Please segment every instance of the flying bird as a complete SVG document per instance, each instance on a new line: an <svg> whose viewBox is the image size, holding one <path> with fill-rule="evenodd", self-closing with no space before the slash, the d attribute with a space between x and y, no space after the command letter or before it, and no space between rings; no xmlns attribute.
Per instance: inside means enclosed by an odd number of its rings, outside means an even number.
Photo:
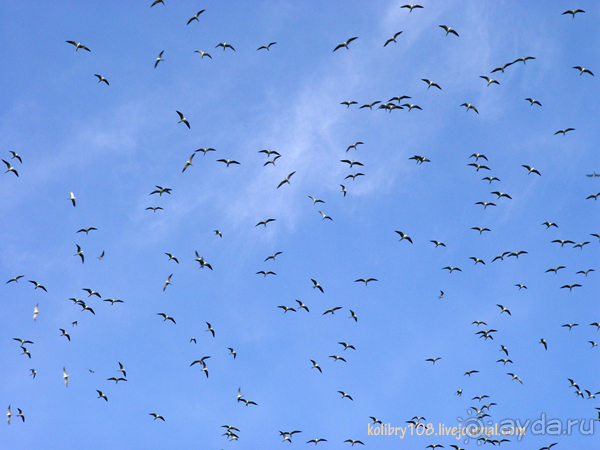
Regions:
<svg viewBox="0 0 600 450"><path fill-rule="evenodd" d="M69 200L70 200L75 208L76 205L76 198L73 193L71 190Z"/></svg>
<svg viewBox="0 0 600 450"><path fill-rule="evenodd" d="M322 215L322 221L326 219L328 219L332 221L333 220L332 218L321 211L317 211Z"/></svg>
<svg viewBox="0 0 600 450"><path fill-rule="evenodd" d="M487 86L489 86L491 84L495 84L500 85L500 83L496 80L490 78L490 77L485 76L481 76L479 77L487 81Z"/></svg>
<svg viewBox="0 0 600 450"><path fill-rule="evenodd" d="M266 224L270 222L277 220L275 219L268 219L263 221L262 221L256 224L255 227L256 227L260 225L264 225L266 229Z"/></svg>
<svg viewBox="0 0 600 450"><path fill-rule="evenodd" d="M190 125L187 118L185 118L183 114L181 112L177 111L176 112L179 116L180 117L180 121L177 123L181 123L183 122L190 130Z"/></svg>
<svg viewBox="0 0 600 450"><path fill-rule="evenodd" d="M567 132L572 131L576 130L573 128L572 128L568 128L560 130L559 130L553 134L555 135L559 134L563 134L563 137Z"/></svg>
<svg viewBox="0 0 600 450"><path fill-rule="evenodd" d="M103 392L99 390L96 390L98 394L99 394L97 398L102 398L106 401L108 401L108 399L104 393L103 395Z"/></svg>
<svg viewBox="0 0 600 450"><path fill-rule="evenodd" d="M225 43L221 43L217 44L215 48L222 47L224 52L227 49L225 48L230 48L234 51L235 51L234 47L230 44L223 42Z"/></svg>
<svg viewBox="0 0 600 450"><path fill-rule="evenodd" d="M91 50L87 47L79 42L71 41L69 40L65 42L75 46L75 53L80 48L89 52L91 52Z"/></svg>
<svg viewBox="0 0 600 450"><path fill-rule="evenodd" d="M171 317L164 313L157 313L156 315L162 316L163 318L163 322L169 320L176 324L176 322L173 317Z"/></svg>
<svg viewBox="0 0 600 450"><path fill-rule="evenodd" d="M587 73L593 76L595 75L588 69L584 68L580 66L574 66L573 69L576 69L580 71L580 76L584 74L585 73Z"/></svg>
<svg viewBox="0 0 600 450"><path fill-rule="evenodd" d="M422 79L422 81L426 82L428 85L428 89L433 86L437 88L441 90L443 89L436 83L430 80L426 79Z"/></svg>
<svg viewBox="0 0 600 450"><path fill-rule="evenodd" d="M525 65L527 60L532 60L536 59L535 57L527 56L526 57L522 57L517 59L514 61L513 60L513 64L522 61Z"/></svg>
<svg viewBox="0 0 600 450"><path fill-rule="evenodd" d="M525 98L525 100L530 102L530 106L533 106L535 104L542 106L542 105L539 101L532 98Z"/></svg>
<svg viewBox="0 0 600 450"><path fill-rule="evenodd" d="M196 52L200 54L201 54L201 59L205 56L210 57L208 58L212 59L212 56L208 53L201 50L197 50L193 51Z"/></svg>
<svg viewBox="0 0 600 450"><path fill-rule="evenodd" d="M540 176L541 176L541 173L539 171L532 167L527 165L522 165L522 167L526 168L528 171L528 175L532 173L534 173Z"/></svg>
<svg viewBox="0 0 600 450"><path fill-rule="evenodd" d="M275 253L269 256L264 260L265 262L271 259L274 260L275 260L276 256L279 256L277 255L282 254L282 252L275 252Z"/></svg>
<svg viewBox="0 0 600 450"><path fill-rule="evenodd" d="M491 73L496 73L494 72L501 71L503 74L506 67L507 67L513 64L515 62L509 62L491 71Z"/></svg>
<svg viewBox="0 0 600 450"><path fill-rule="evenodd" d="M409 9L409 13L411 13L413 9L422 9L423 7L423 6L416 4L407 4L400 7L401 8L405 8Z"/></svg>
<svg viewBox="0 0 600 450"><path fill-rule="evenodd" d="M154 417L153 421L154 420L159 419L163 421L164 423L165 419L161 415L154 413L150 413L148 414ZM162 0L158 0L154 3L160 2L158 1L162 2Z"/></svg>
<svg viewBox="0 0 600 450"><path fill-rule="evenodd" d="M335 307L330 309L329 309L324 312L323 315L325 315L329 313L331 313L333 315L336 310L343 309L340 307Z"/></svg>
<svg viewBox="0 0 600 450"><path fill-rule="evenodd" d="M388 44L392 42L396 43L397 42L396 40L397 36L399 36L402 32L403 31L398 31L400 32L397 32L390 38L385 42L384 47L388 45Z"/></svg>
<svg viewBox="0 0 600 450"><path fill-rule="evenodd" d="M84 262L84 258L83 251L80 246L76 244L77 249L77 253L72 256L79 256L81 257L82 265Z"/></svg>
<svg viewBox="0 0 600 450"><path fill-rule="evenodd" d="M510 311L506 308L503 306L499 304L496 304L496 306L498 306L501 310L500 314L504 313L505 312L509 314L507 315L511 315Z"/></svg>
<svg viewBox="0 0 600 450"><path fill-rule="evenodd" d="M347 398L348 398L353 401L353 398L349 395L346 393L342 391L338 391L338 393L342 394L342 398L340 399Z"/></svg>
<svg viewBox="0 0 600 450"><path fill-rule="evenodd" d="M289 179L296 173L295 171L287 175L287 177L282 181L281 181L277 187L277 189L281 187L284 183L290 184Z"/></svg>
<svg viewBox="0 0 600 450"><path fill-rule="evenodd" d="M63 367L63 378L65 386L68 387L68 379L70 376L71 375L67 374L66 369L67 368Z"/></svg>
<svg viewBox="0 0 600 450"><path fill-rule="evenodd" d="M204 9L199 11L196 14L189 19L186 25L188 25L193 21L195 20L199 22L199 15L203 13L205 11Z"/></svg>
<svg viewBox="0 0 600 450"><path fill-rule="evenodd" d="M346 41L336 46L333 51L334 52L339 49L344 47L349 50L348 45L349 43L357 39L357 37L352 37Z"/></svg>
<svg viewBox="0 0 600 450"><path fill-rule="evenodd" d="M185 170L190 166L193 166L192 161L196 153L193 153L188 159L185 164L182 170L182 173L186 171Z"/></svg>
<svg viewBox="0 0 600 450"><path fill-rule="evenodd" d="M379 281L378 280L374 278L370 278L366 279L367 278L363 278L355 280L355 282L364 282L365 284L365 286L367 286L369 282L375 281Z"/></svg>
<svg viewBox="0 0 600 450"><path fill-rule="evenodd" d="M407 235L401 231L394 230L400 236L400 240L398 241L406 240L412 244L413 244L413 242L411 238Z"/></svg>
<svg viewBox="0 0 600 450"><path fill-rule="evenodd" d="M211 333L214 339L215 335L215 331L210 323L206 322L205 322L207 325L207 330L206 328L205 332L211 332Z"/></svg>
<svg viewBox="0 0 600 450"><path fill-rule="evenodd" d="M158 193L160 197L164 193L169 194L170 196L172 188L164 188L160 186L156 185L155 186L157 189L151 192L149 195L152 195Z"/></svg>
<svg viewBox="0 0 600 450"><path fill-rule="evenodd" d="M439 25L439 27L444 29L446 31L446 35L447 37L450 32L458 37L459 37L459 35L455 30L448 26L444 25Z"/></svg>
<svg viewBox="0 0 600 450"><path fill-rule="evenodd" d="M562 15L564 15L571 14L573 19L577 13L585 13L585 11L580 9L575 9L577 10L568 10L562 13ZM542 450L541 448L540 450Z"/></svg>
<svg viewBox="0 0 600 450"><path fill-rule="evenodd" d="M220 159L216 161L225 163L228 168L230 164L235 164L240 165L240 163L239 162L235 160L225 159Z"/></svg>
<svg viewBox="0 0 600 450"><path fill-rule="evenodd" d="M522 380L516 375L512 373L507 373L508 376L509 374L512 378L512 380L516 380L520 382L522 384L523 384Z"/></svg>
<svg viewBox="0 0 600 450"><path fill-rule="evenodd" d="M470 103L464 103L459 106L465 106L466 108L466 112L470 111L468 110L470 109L474 110L478 115L479 113L475 106L474 106Z"/></svg>
<svg viewBox="0 0 600 450"><path fill-rule="evenodd" d="M165 50L161 51L155 61L154 68L156 68L159 62L164 61L164 58L163 60L162 56Z"/></svg>
<svg viewBox="0 0 600 450"><path fill-rule="evenodd" d="M270 51L270 47L273 45L277 44L277 42L270 42L269 44L261 46L257 49L257 51L263 49L267 49L265 50Z"/></svg>

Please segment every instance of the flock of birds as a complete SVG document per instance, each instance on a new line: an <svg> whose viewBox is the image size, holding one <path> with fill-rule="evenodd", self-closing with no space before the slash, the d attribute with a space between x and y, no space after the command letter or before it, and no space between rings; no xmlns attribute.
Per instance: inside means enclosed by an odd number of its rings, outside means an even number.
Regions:
<svg viewBox="0 0 600 450"><path fill-rule="evenodd" d="M411 96L402 95L390 98L387 102L378 100L358 106L362 109L380 109L390 113L395 109L424 110L420 105L410 103ZM472 153L469 158L468 166L473 167L475 172L491 172L487 156L481 153ZM19 178L17 167L24 163L22 157L14 151L9 151L11 155L10 161L2 159L7 169L4 173L10 173ZM483 210L514 198L498 189L490 193L496 197L491 201L479 201L474 204L483 206ZM575 381L569 378L570 387L575 388L575 395L582 398L593 399L600 393L591 388L582 390ZM284 314L297 313L301 310L310 313L309 307L300 300L295 300L296 305L278 305ZM117 298L103 298L100 293L90 288L82 288L87 294L87 302L94 297L112 305L125 302ZM513 257L516 259L529 253L524 250L509 250L501 253L487 263L492 263ZM215 148L199 148L192 153L183 165L182 173L194 166L194 158L198 152L205 156L211 152L216 152ZM526 56L504 64L492 70L491 74L504 72L509 66L522 62L524 66L536 57ZM198 366L205 377L209 378L208 361L212 356L203 356L191 362L190 367ZM117 372L105 381L114 381L115 385L127 381L127 373L123 364L119 362ZM282 156L278 151L263 149L258 152L268 157L263 166L274 165ZM19 343L22 354L34 362L29 348L35 342L19 337L13 339ZM569 239L557 239L550 241L561 246L570 245L575 249L583 249L590 241L575 242ZM231 425L223 425L225 437L231 441L240 439L240 429ZM73 304L80 307L82 311L95 316L97 312L82 299L71 297ZM489 416L488 412L496 403L491 402L481 407L473 407L477 418L482 419ZM25 413L18 407L15 415L9 404L7 412L7 423L11 425L11 418L16 417L25 423ZM148 195L153 196L172 195L172 188L157 185ZM475 335L486 340L494 340L494 335L498 330L491 328L476 331ZM298 430L278 431L283 442L289 442L303 431ZM501 344L499 351L504 357L495 361L503 365L515 363L509 358L509 349ZM258 406L257 402L246 398L239 388L237 395L237 402L245 406ZM196 250L195 259L199 268L213 270L212 266ZM333 52L343 49L350 50L352 43L359 37L352 37L333 47ZM279 189L291 184L296 171L292 171L279 182L275 188ZM348 158L339 160L350 169L365 166L362 162ZM412 237L400 230L394 230L400 242L407 241L402 245L413 244ZM179 124L183 124L188 130L192 128L190 121L182 112L175 110ZM84 249L76 243L73 256L80 259L82 264L86 263ZM68 40L66 42L74 47L76 53L80 50L91 52L90 48L80 42ZM239 161L227 158L218 158L217 162L224 164L227 168L241 165ZM459 38L460 34L448 25L439 25L445 32L446 37L452 36ZM464 102L459 106L465 108L466 113L473 112L480 115L478 108L470 102ZM543 176L539 170L527 164L522 164L527 175ZM426 156L415 155L409 158L419 165L432 162ZM363 283L366 287L371 283L378 282L378 278L364 277L356 279L354 283ZM205 10L200 10L188 19L187 25L200 21ZM383 47L396 43L402 31L398 31L385 41ZM509 440L480 437L482 443L500 444ZM422 81L430 88L442 90L440 84L424 77ZM411 13L424 8L420 5L408 4L400 7ZM581 76L594 76L592 71L581 66L574 66ZM359 171L347 175L344 180L350 179L352 184L358 177L364 177L365 173ZM164 322L177 323L175 318L163 312L157 312ZM66 328L59 328L57 335L71 342L71 337ZM342 354L348 350L356 351L355 346L340 340ZM257 222L255 227L266 227L277 219L267 218ZM26 280L37 290L48 292L45 286L34 280ZM213 338L217 337L216 329L207 321L205 331ZM313 290L325 293L324 287L315 279L311 279ZM223 41L215 46L223 51L236 49L230 44ZM80 228L76 233L87 235L91 232L99 232L96 227ZM169 419L156 412L148 412L149 417L164 422ZM505 305L497 304L500 315L505 314L512 317L511 311ZM480 75L488 86L501 84L487 75ZM574 273L586 278L594 272L594 268L588 268ZM582 286L579 281L559 287L571 291ZM264 277L278 275L273 270L260 270L255 273ZM426 418L415 416L407 422L422 426ZM336 306L323 311L322 315L334 314L344 308L340 306ZM562 14L573 17L586 12L580 9L566 11ZM523 380L514 372L506 372L511 380L524 384ZM473 266L486 265L486 261L476 256L472 256ZM335 362L346 362L346 357L335 354L327 356ZM175 273L171 273L165 280L162 288L163 292L172 284L171 280ZM500 179L494 176L480 178L490 185L494 182L501 183ZM567 267L560 265L545 270L555 275ZM62 376L65 387L68 387L69 375L67 368L63 367ZM524 99L532 106L542 107L542 102L529 97ZM351 150L358 152L361 140L347 146L346 153ZM314 360L310 359L310 368L322 373L322 367ZM555 135L564 135L576 130L570 127L555 131ZM442 268L450 273L463 271L459 267L448 265ZM17 285L24 275L16 275L5 283ZM32 319L36 322L41 312L38 303L34 307ZM317 210L321 217L321 222L335 220L321 210ZM354 401L352 396L344 391L338 390L342 400ZM316 437L305 442L316 445L328 440L320 437ZM98 82L110 86L109 80L99 74L94 74ZM308 195L314 206L325 204L324 200ZM486 227L471 227L480 235L492 231ZM358 439L348 439L342 442L352 445L366 445ZM179 264L179 259L171 253L165 252L169 262ZM164 49L158 55L154 63L155 70L163 60ZM269 51L278 42L271 42L256 49ZM348 109L360 103L352 100L340 102ZM75 193L71 192L67 198L73 207L77 206ZM97 388L98 399L108 402L110 398ZM539 225L547 228L558 228L558 224L548 221ZM436 356L423 360L434 365L443 358ZM274 261L283 252L279 251L267 257L264 261ZM547 351L550 344L542 336L538 343ZM350 309L348 319L358 323L358 315ZM145 208L154 213L164 209L160 206L152 205ZM433 239L429 241L436 247L446 247L446 243ZM579 323L567 323L561 326L571 330L575 327L580 327ZM348 190L345 185L340 183L340 194L345 198ZM232 347L228 347L229 355L235 360L238 352ZM487 327L486 321L474 320L471 325ZM586 199L596 201L600 195L599 191L589 195ZM196 50L202 57L213 58L207 51ZM600 322L595 321L588 325L600 331ZM30 375L34 380L38 373L35 368L30 368ZM164 0L156 0L150 6L165 5ZM468 370L463 374L468 377L480 371ZM219 238L223 238L223 233L215 228L214 235ZM589 339L590 348L598 347L598 342ZM383 422L371 415L370 419L375 425ZM586 176L595 179L600 176L594 172ZM527 289L527 285L515 284L518 289ZM438 444L431 444L427 448L445 447ZM589 234L600 241L600 233ZM487 395L472 398L481 402ZM105 255L104 251L96 259L103 260ZM196 338L192 337L189 342L196 345ZM460 397L464 391L460 389L455 394ZM457 445L450 445L457 450L463 450ZM598 417L600 421L600 408L596 408ZM444 298L444 292L440 291L439 298ZM72 326L77 326L77 321L73 321ZM552 444L543 448L549 448L557 444Z"/></svg>

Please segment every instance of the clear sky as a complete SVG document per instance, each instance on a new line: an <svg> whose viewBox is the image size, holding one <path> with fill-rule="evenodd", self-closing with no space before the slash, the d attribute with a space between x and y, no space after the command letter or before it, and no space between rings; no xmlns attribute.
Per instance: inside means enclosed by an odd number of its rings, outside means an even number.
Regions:
<svg viewBox="0 0 600 450"><path fill-rule="evenodd" d="M600 191L599 145L600 5L596 2L424 1L411 12L398 1L166 1L151 7L152 1L3 2L0 6L2 52L0 130L1 158L17 171L0 174L2 202L0 269L0 407L11 405L11 424L0 428L0 448L251 449L302 446L319 437L318 448L350 448L352 438L376 449L423 448L432 445L477 448L477 441L439 435L439 423L447 427L474 422L480 407L493 402L481 424L541 419L577 420L598 418L599 399L587 398L600 390L600 353L599 308L600 202L590 197ZM556 450L599 446L600 421L593 436L583 435L576 424L570 434L511 437L501 447L537 449L557 442ZM395 428L420 415L435 428L432 436L369 436L370 415ZM230 443L221 425L233 425L240 439ZM385 104L416 104L421 109L379 109ZM195 361L204 356L209 378ZM214 269L199 267L195 252ZM288 443L279 431L297 431ZM14 338L25 340L30 359ZM158 186L172 191L150 195ZM494 330L486 340L477 331ZM347 48L333 49L354 36ZM573 17L563 11L585 9ZM69 298L83 301L95 314ZM439 27L449 25L459 37Z"/></svg>

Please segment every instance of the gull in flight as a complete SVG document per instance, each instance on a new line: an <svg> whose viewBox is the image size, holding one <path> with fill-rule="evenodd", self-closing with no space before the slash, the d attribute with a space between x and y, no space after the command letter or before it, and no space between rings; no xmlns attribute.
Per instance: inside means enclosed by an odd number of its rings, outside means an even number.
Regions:
<svg viewBox="0 0 600 450"><path fill-rule="evenodd" d="M267 49L265 50L270 51L270 47L273 45L277 44L277 42L270 42L269 44L261 46L257 49L257 51L263 49Z"/></svg>
<svg viewBox="0 0 600 450"><path fill-rule="evenodd" d="M322 221L326 219L328 219L332 221L333 220L332 218L321 211L317 211L322 215Z"/></svg>
<svg viewBox="0 0 600 450"><path fill-rule="evenodd" d="M466 108L466 112L470 111L468 110L470 109L474 110L478 115L479 113L475 106L474 106L470 103L464 103L459 106L465 106Z"/></svg>
<svg viewBox="0 0 600 450"><path fill-rule="evenodd" d="M199 11L193 16L189 19L186 25L189 25L193 20L199 21L199 15L203 13L206 10L202 9L204 10Z"/></svg>
<svg viewBox="0 0 600 450"><path fill-rule="evenodd" d="M173 274L171 274L171 276L170 274L164 284L163 288L163 292L164 292L167 286L171 284L171 281L170 280Z"/></svg>
<svg viewBox="0 0 600 450"><path fill-rule="evenodd" d="M193 166L192 161L196 153L193 153L186 162L183 168L182 173L186 171L185 170L190 166Z"/></svg>
<svg viewBox="0 0 600 450"><path fill-rule="evenodd" d="M527 165L522 165L522 167L526 168L528 171L528 175L532 173L534 173L538 175L539 176L541 176L541 173L539 171L532 167Z"/></svg>
<svg viewBox="0 0 600 450"><path fill-rule="evenodd" d="M559 134L563 134L563 137L567 132L572 131L576 130L573 128L572 128L568 128L560 130L559 130L553 134L555 135Z"/></svg>
<svg viewBox="0 0 600 450"><path fill-rule="evenodd" d="M234 47L230 44L223 42L224 43L220 43L214 48L222 47L224 52L227 49L225 48L230 48L234 51L235 51Z"/></svg>
<svg viewBox="0 0 600 450"><path fill-rule="evenodd" d="M282 181L281 181L277 187L277 189L281 187L284 183L290 184L289 179L296 173L295 171L291 173Z"/></svg>
<svg viewBox="0 0 600 450"><path fill-rule="evenodd" d="M405 8L409 9L409 13L411 13L413 9L422 9L423 7L423 6L416 4L407 4L400 7L401 8Z"/></svg>
<svg viewBox="0 0 600 450"><path fill-rule="evenodd" d="M77 249L77 253L72 256L79 256L81 257L82 265L84 262L84 258L83 251L80 246L76 244Z"/></svg>
<svg viewBox="0 0 600 450"><path fill-rule="evenodd" d="M241 164L237 161L228 159L220 159L216 161L225 163L228 168L230 164L235 164L239 165Z"/></svg>
<svg viewBox="0 0 600 450"><path fill-rule="evenodd" d="M584 74L582 73L587 73L593 76L595 75L590 71L590 70L580 66L574 66L573 69L576 69L580 71L580 76Z"/></svg>
<svg viewBox="0 0 600 450"><path fill-rule="evenodd" d="M403 31L398 31L400 32L397 32L390 38L385 42L384 47L388 45L388 44L392 42L396 43L397 42L396 40L397 36L399 36L402 32Z"/></svg>
<svg viewBox="0 0 600 450"><path fill-rule="evenodd" d="M210 57L208 58L212 59L212 56L208 53L201 50L195 50L197 51L193 51L198 53L201 54L201 58L203 58L205 56Z"/></svg>
<svg viewBox="0 0 600 450"><path fill-rule="evenodd" d="M446 32L446 37L450 32L458 37L459 37L459 35L455 30L448 26L444 25L439 25L439 27L444 29Z"/></svg>
<svg viewBox="0 0 600 450"><path fill-rule="evenodd" d="M165 50L161 51L155 61L154 69L155 68L156 68L159 62L164 61L164 58L163 60L162 56Z"/></svg>
<svg viewBox="0 0 600 450"><path fill-rule="evenodd" d="M426 79L422 79L422 81L426 82L428 85L428 89L433 86L441 90L442 88L436 83L430 80Z"/></svg>
<svg viewBox="0 0 600 450"><path fill-rule="evenodd" d="M91 50L87 47L79 42L71 41L70 40L65 42L75 46L75 53L80 48L89 52L91 52Z"/></svg>
<svg viewBox="0 0 600 450"><path fill-rule="evenodd" d="M98 74L94 74L98 79L99 80L98 83L103 82L107 85L109 85L109 83L106 78Z"/></svg>
<svg viewBox="0 0 600 450"><path fill-rule="evenodd" d="M313 283L313 289L316 288L318 288L323 294L324 292L324 291L322 287L316 280L312 279L311 280Z"/></svg>
<svg viewBox="0 0 600 450"><path fill-rule="evenodd" d="M157 313L156 315L162 316L164 319L163 321L169 320L176 324L175 320L171 317L164 313Z"/></svg>
<svg viewBox="0 0 600 450"><path fill-rule="evenodd" d="M183 122L186 126L187 124L188 129L190 129L190 125L188 121L181 112L177 111L176 111L180 118L180 121L177 123L181 123Z"/></svg>
<svg viewBox="0 0 600 450"><path fill-rule="evenodd" d="M76 198L73 193L71 190L69 200L70 200L75 208L76 205Z"/></svg>
<svg viewBox="0 0 600 450"><path fill-rule="evenodd" d="M405 239L412 244L413 244L413 242L411 238L407 235L401 231L394 231L400 236L400 240L399 241L405 240Z"/></svg>
<svg viewBox="0 0 600 450"><path fill-rule="evenodd" d="M585 11L580 9L575 9L577 10L568 10L562 13L562 15L564 15L571 14L573 19L577 13L585 13Z"/></svg>
<svg viewBox="0 0 600 450"><path fill-rule="evenodd" d="M349 50L348 45L349 43L357 39L357 37L352 37L346 41L336 46L333 51L334 52L339 49L344 47Z"/></svg>
<svg viewBox="0 0 600 450"><path fill-rule="evenodd" d="M530 106L533 106L535 104L542 106L542 104L538 101L532 98L525 98L525 100L530 102Z"/></svg>
<svg viewBox="0 0 600 450"><path fill-rule="evenodd" d="M154 420L159 419L163 421L164 423L165 419L160 415L155 413L150 413L148 414L154 417ZM161 1L162 3L162 0L158 0L156 1Z"/></svg>
<svg viewBox="0 0 600 450"><path fill-rule="evenodd" d="M65 386L68 387L68 378L70 377L69 373L68 375L64 366L63 369L63 377Z"/></svg>
<svg viewBox="0 0 600 450"><path fill-rule="evenodd" d="M254 226L256 227L260 225L264 225L266 229L267 222L268 223L274 221L276 221L276 219L266 219L268 220L261 221Z"/></svg>
<svg viewBox="0 0 600 450"><path fill-rule="evenodd" d="M495 84L500 85L500 83L496 80L490 78L490 77L485 76L481 76L479 77L487 81L488 84L486 85L489 86L491 84Z"/></svg>

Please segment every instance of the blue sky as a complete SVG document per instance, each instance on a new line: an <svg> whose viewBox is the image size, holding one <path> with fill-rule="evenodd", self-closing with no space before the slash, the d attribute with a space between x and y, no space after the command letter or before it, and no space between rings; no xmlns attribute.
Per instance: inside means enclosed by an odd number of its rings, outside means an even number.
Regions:
<svg viewBox="0 0 600 450"><path fill-rule="evenodd" d="M3 199L0 264L2 301L0 405L12 405L11 427L0 427L0 438L9 448L223 448L254 449L287 446L278 431L301 430L291 438L293 447L321 437L319 448L346 448L354 438L371 448L423 448L433 444L477 447L448 436L369 437L370 415L396 427L419 415L434 425L457 426L471 416L468 408L494 402L484 421L562 419L594 419L600 403L584 393L600 391L598 379L600 331L589 323L600 322L597 300L600 242L600 203L586 197L600 192L600 179L585 176L600 171L597 79L572 68L577 65L598 73L598 5L594 2L424 1L410 14L400 1L314 1L200 2L165 0L165 5L144 1L5 3L0 6L4 47L0 79L3 103L0 119L1 156L19 171L0 176ZM557 448L591 448L598 439L575 431L571 435L513 438L506 448L538 448L557 442ZM383 111L359 106L403 95L423 109ZM472 168L472 153L484 153L489 170ZM535 58L491 74L492 69L527 55ZM228 442L223 424L239 428L239 441ZM277 150L282 156L271 166L261 149ZM216 152L197 153L185 173L182 168L195 149L209 147ZM580 248L552 242L557 238L590 243ZM192 361L207 355L208 378ZM118 361L126 368L127 382L106 381L120 374ZM528 253L492 262L496 255L522 250ZM84 300L96 313L83 311L68 298ZM512 362L502 366L500 346L505 344ZM13 338L30 340L28 358ZM157 185L173 189L171 194L149 195ZM476 336L475 332L494 328L493 340ZM577 397L567 378L575 380L586 398ZM199 269L195 251L213 267ZM255 406L236 401L238 388ZM84 43L92 52L74 48L66 40ZM562 11L579 8L586 11L571 18ZM446 35L441 24L454 28L460 36ZM84 287L98 291L102 298L88 297ZM348 49L331 50L352 36ZM217 159L233 159L241 163L227 167ZM180 122L176 110L185 114L191 128ZM68 389L63 385L62 368L70 375ZM78 245L84 250L85 264L75 255ZM44 284L48 293L34 287L28 279ZM479 76L489 76L501 83L489 85ZM513 199L497 198L491 191L508 193ZM312 278L322 284L324 294L313 288ZM289 185L276 186L294 170ZM162 320L158 313L171 315L177 323ZM522 165L534 167L542 175L530 174ZM185 22L203 8L199 21ZM382 44L400 30L396 43ZM19 407L27 417L24 424L16 415ZM214 48L225 41L236 50ZM416 165L414 154L431 160ZM343 158L364 164L349 168ZM310 312L298 309L296 299L306 304ZM269 218L277 219L264 227L255 224ZM399 242L398 229L412 238ZM377 278L366 286L354 279ZM471 102L480 114L460 106ZM269 51L255 49L274 41ZM356 346L345 351L338 341ZM564 137L555 131L573 127ZM427 88L426 78L441 86ZM95 226L87 235L76 230ZM296 307L284 314L278 306ZM340 306L333 316L322 312ZM546 270L564 265L555 275ZM104 299L123 299L112 306Z"/></svg>

